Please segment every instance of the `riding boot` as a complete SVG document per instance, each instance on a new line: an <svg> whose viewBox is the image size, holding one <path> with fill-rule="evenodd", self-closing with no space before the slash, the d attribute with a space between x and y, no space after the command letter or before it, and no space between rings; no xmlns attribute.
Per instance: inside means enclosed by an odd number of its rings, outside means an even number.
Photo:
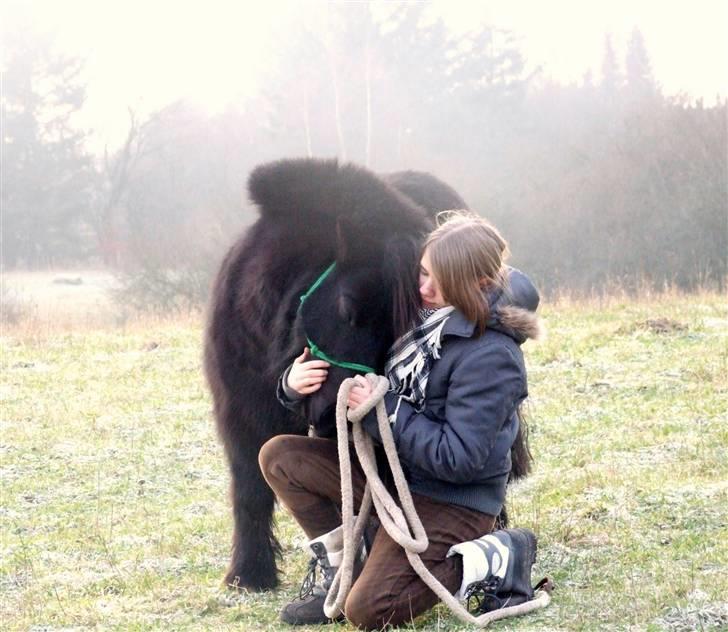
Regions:
<svg viewBox="0 0 728 632"><path fill-rule="evenodd" d="M534 590L531 584L531 570L536 558L537 543L535 534L528 529L516 528L496 531L473 542L479 550L474 562L467 559L463 549L463 564L464 574L462 596L467 602L468 610L475 614L481 614L493 610L521 604L534 598ZM473 572L480 576L472 582L468 578L469 573L472 579ZM462 545L453 548L457 551Z"/></svg>
<svg viewBox="0 0 728 632"><path fill-rule="evenodd" d="M327 617L324 612L324 605L328 591L332 584L337 571L343 558L343 530L340 526L335 529L314 539L307 543L307 548L311 556L307 573L300 588L298 597L284 606L280 616L283 622L293 625L308 625L329 623L343 619L342 613L334 619ZM361 544L355 557L353 572L353 580L357 578L363 567L366 556L366 548ZM319 574L321 579L316 581Z"/></svg>

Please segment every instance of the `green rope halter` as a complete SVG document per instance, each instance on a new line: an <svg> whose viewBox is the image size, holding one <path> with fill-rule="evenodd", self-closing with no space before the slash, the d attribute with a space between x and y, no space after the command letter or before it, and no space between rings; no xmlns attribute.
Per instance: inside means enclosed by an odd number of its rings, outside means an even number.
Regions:
<svg viewBox="0 0 728 632"><path fill-rule="evenodd" d="M363 373L376 373L373 368L365 365L351 362L339 361L328 355L307 336L306 339L312 355L333 365ZM333 262L316 280L300 298L300 303L298 309L300 313L304 303L315 291L319 287L335 268L337 262Z"/></svg>

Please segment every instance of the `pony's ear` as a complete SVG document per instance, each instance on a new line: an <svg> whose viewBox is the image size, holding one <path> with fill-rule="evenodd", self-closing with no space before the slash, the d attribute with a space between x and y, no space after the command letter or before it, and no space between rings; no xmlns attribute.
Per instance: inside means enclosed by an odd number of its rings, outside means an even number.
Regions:
<svg viewBox="0 0 728 632"><path fill-rule="evenodd" d="M385 246L383 274L385 286L392 288L392 328L395 338L404 334L416 323L420 302L418 282L418 269L422 239L410 236L398 236L389 239Z"/></svg>

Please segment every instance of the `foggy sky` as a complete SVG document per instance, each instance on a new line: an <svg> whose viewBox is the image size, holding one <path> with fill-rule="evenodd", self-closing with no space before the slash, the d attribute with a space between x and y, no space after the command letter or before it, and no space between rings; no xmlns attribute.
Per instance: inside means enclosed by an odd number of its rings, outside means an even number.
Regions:
<svg viewBox="0 0 728 632"><path fill-rule="evenodd" d="M244 99L256 92L257 84L286 29L301 28L307 16L295 15L295 8L307 7L303 3L277 2L266 5L214 1L182 3L162 1L147 3L137 0L107 2L34 0L30 2L2 2L3 19L56 33L58 48L86 58L87 99L82 125L94 130L94 148L118 144L127 130L129 106L142 113L153 111L181 97L190 98L213 112L222 108L227 101ZM638 26L645 37L655 76L666 94L684 93L713 103L716 95L728 92L728 1L709 0L687 3L618 0L608 3L587 3L564 0L548 2L448 2L433 0L430 4L432 18L442 17L455 32L477 29L479 24L487 23L513 31L531 69L540 69L541 76L563 83L579 81L589 69L598 78L605 33L611 33L618 56L623 57L626 42L633 28ZM372 2L372 12L387 10L381 2Z"/></svg>

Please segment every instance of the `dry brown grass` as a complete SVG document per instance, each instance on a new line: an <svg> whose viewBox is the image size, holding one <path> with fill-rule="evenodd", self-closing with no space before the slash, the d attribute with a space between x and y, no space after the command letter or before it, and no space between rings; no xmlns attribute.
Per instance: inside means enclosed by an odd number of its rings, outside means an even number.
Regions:
<svg viewBox="0 0 728 632"><path fill-rule="evenodd" d="M132 315L120 325L95 311L94 285L48 287L56 273L24 282L26 296L43 298L33 319L3 328L0 401L2 410L0 534L0 616L5 630L96 629L281 630L277 611L296 591L307 565L300 530L283 510L276 515L283 548L283 584L279 592L231 594L221 588L231 534L227 467L211 421L211 404L201 371L201 315L164 319ZM529 368L531 446L537 462L532 476L512 488L509 498L513 525L533 527L539 538L539 556L533 579L549 573L558 585L551 607L527 617L495 624L496 630L653 630L726 629L728 469L726 425L728 310L723 296L707 293L690 296L667 293L638 300L607 296L604 303L545 301L541 309L549 331L548 339L524 348ZM441 607L405 630L467 630ZM655 327L648 323L679 323L679 327Z"/></svg>
<svg viewBox="0 0 728 632"><path fill-rule="evenodd" d="M126 307L115 300L114 292L117 288L116 280L112 272L96 269L59 269L61 270L4 271L2 275L2 335L11 335L16 338L41 340L60 333L85 332L101 330L127 331L134 332L167 323L175 323L192 326L201 322L201 310L182 313L178 312L165 315L143 312Z"/></svg>

